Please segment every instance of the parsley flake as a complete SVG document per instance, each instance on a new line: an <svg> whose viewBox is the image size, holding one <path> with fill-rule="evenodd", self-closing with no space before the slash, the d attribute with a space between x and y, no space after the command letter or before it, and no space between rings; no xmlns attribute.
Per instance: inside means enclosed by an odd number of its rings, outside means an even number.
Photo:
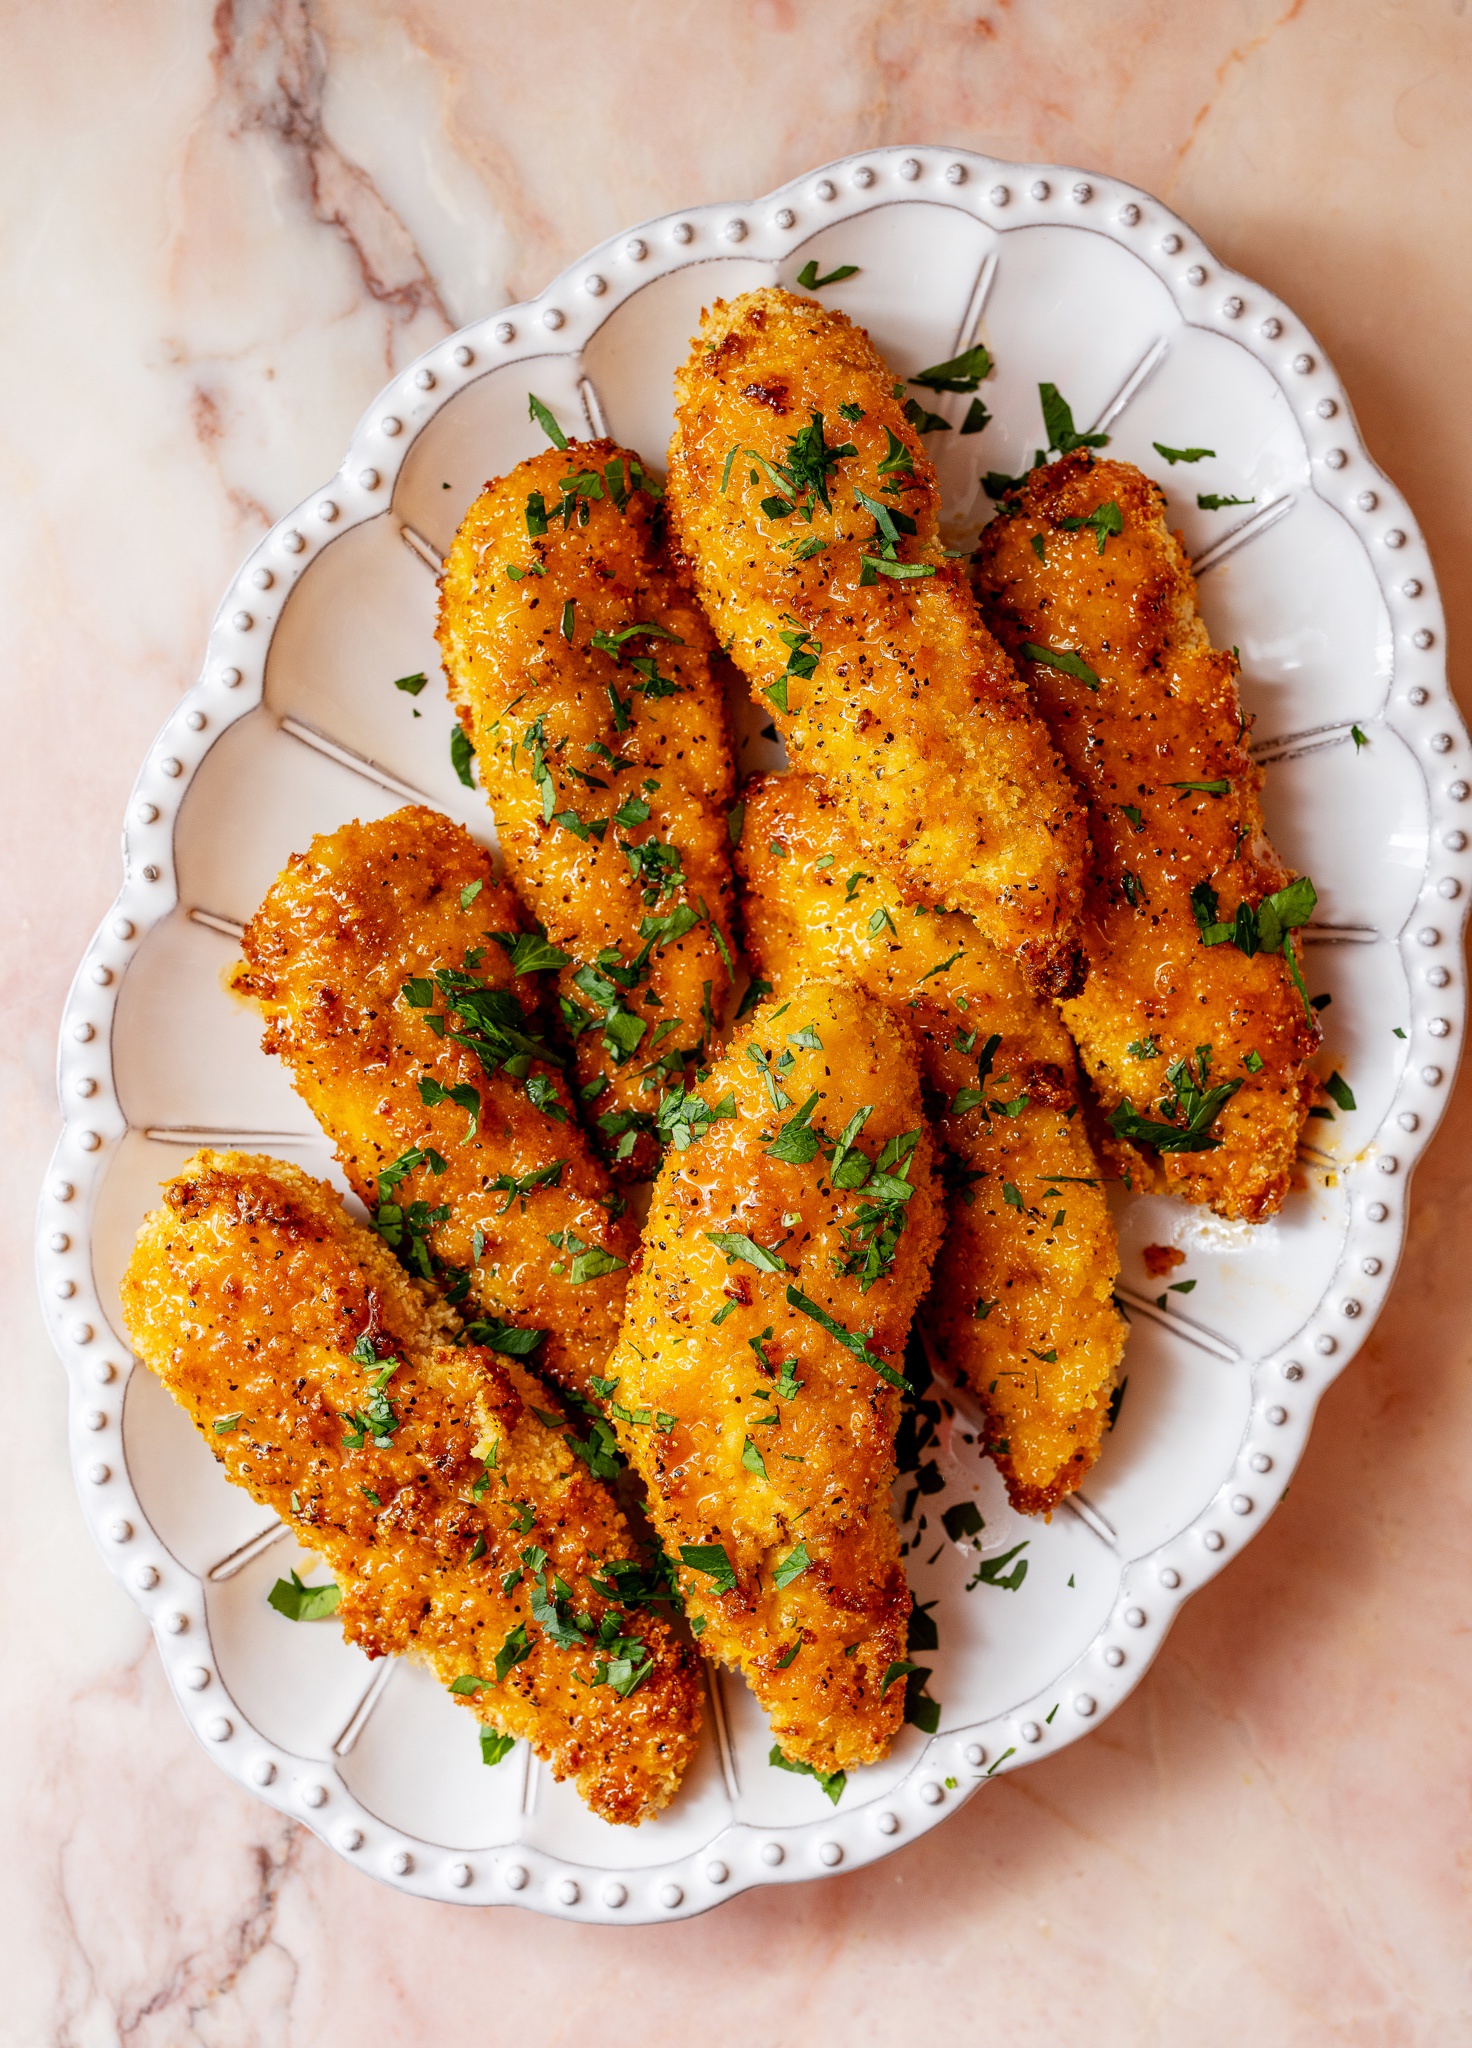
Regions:
<svg viewBox="0 0 1472 2048"><path fill-rule="evenodd" d="M309 1622L329 1618L336 1610L341 1600L341 1587L334 1582L316 1586L306 1585L293 1568L288 1579L277 1579L267 1596L268 1605L289 1620L296 1622Z"/></svg>
<svg viewBox="0 0 1472 2048"><path fill-rule="evenodd" d="M798 273L797 282L803 290L819 290L858 273L859 266L848 264L838 266L823 276L818 275L818 265L816 260L809 260Z"/></svg>
<svg viewBox="0 0 1472 2048"><path fill-rule="evenodd" d="M549 409L535 394L528 393L528 417L538 425L557 449L565 452L568 447L568 440Z"/></svg>
<svg viewBox="0 0 1472 2048"><path fill-rule="evenodd" d="M1078 654L1070 650L1055 650L1032 643L1024 643L1022 653L1030 661L1047 666L1078 679L1096 693L1101 687L1101 678Z"/></svg>

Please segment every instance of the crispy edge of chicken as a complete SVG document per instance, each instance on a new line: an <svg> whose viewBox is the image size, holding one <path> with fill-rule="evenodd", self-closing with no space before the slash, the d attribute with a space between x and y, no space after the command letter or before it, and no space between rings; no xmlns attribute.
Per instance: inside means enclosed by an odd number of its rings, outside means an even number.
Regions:
<svg viewBox="0 0 1472 2048"><path fill-rule="evenodd" d="M202 1151L188 1161L142 1226L122 1286L123 1317L133 1348L185 1410L232 1482L278 1513L303 1547L322 1558L342 1589L337 1613L345 1636L373 1658L402 1653L427 1666L485 1726L525 1739L603 1820L634 1825L669 1803L695 1750L701 1715L698 1661L661 1616L613 1597L639 1568L636 1547L612 1496L567 1450L557 1414L538 1419L548 1396L517 1362L458 1341L458 1319L406 1275L379 1238L348 1216L332 1188L290 1164L251 1155ZM650 1668L625 1697L609 1678L610 1659ZM546 1618L576 1645L559 1647ZM588 1615L592 1642L571 1617Z"/></svg>
<svg viewBox="0 0 1472 2048"><path fill-rule="evenodd" d="M476 751L509 877L556 945L572 955L559 980L564 1018L574 1035L580 1089L599 1089L594 1110L602 1143L621 1175L647 1179L659 1161L654 1126L662 1086L700 1060L730 986L732 888L725 817L733 796L731 754L716 645L704 614L666 551L658 491L633 452L601 439L543 452L488 485L466 514L443 567L438 637L453 699Z"/></svg>
<svg viewBox="0 0 1472 2048"><path fill-rule="evenodd" d="M906 905L894 879L861 854L839 809L806 777L772 775L749 784L738 858L749 959L779 994L814 976L845 976L896 1013L913 1032L934 1131L948 1158L948 1228L921 1317L950 1366L972 1389L986 1412L986 1449L1004 1476L1012 1506L1025 1513L1049 1512L1080 1484L1100 1452L1127 1328L1113 1301L1119 1263L1115 1228L1079 1103L1073 1047L1054 1011L1032 994L1014 963L998 955L968 918Z"/></svg>
<svg viewBox="0 0 1472 2048"><path fill-rule="evenodd" d="M775 720L795 766L825 782L860 841L904 877L910 900L943 901L966 910L1043 991L1060 994L1077 983L1080 879L1087 855L1082 807L1010 662L984 625L960 568L939 542L936 475L870 337L840 313L778 289L762 289L709 309L678 378L668 489L670 522L719 638Z"/></svg>
<svg viewBox="0 0 1472 2048"><path fill-rule="evenodd" d="M490 857L458 823L416 806L319 836L280 873L247 928L233 986L256 1003L266 1020L263 1049L280 1057L332 1144L352 1188L417 1275L444 1281L489 1321L547 1333L534 1355L539 1372L584 1398L617 1339L636 1232L581 1129L552 1048L545 1045L539 976L516 973L496 933L513 940L525 923L511 891L496 882ZM435 970L464 975L467 952L478 962L466 979L489 992L514 1031L545 1051L489 1073L475 1049L456 1041L444 1018L468 1021L432 982ZM498 1351L527 1346L526 1338L492 1327L485 1339Z"/></svg>
<svg viewBox="0 0 1472 2048"><path fill-rule="evenodd" d="M702 1136L667 1156L654 1191L621 1342L611 1367L620 1406L649 1418L632 1448L651 1518L672 1560L707 1655L739 1668L768 1716L783 1753L825 1774L882 1758L902 1721L909 1596L889 1497L906 1339L940 1237L941 1215L913 1048L906 1027L861 991L814 981L762 1006L698 1091L714 1113ZM824 1155L861 1110L868 1113L851 1141L871 1167L883 1157L914 1191L907 1197L833 1184L847 1154ZM865 1206L880 1216L871 1244L901 1215L904 1227L875 1257L886 1269L862 1292L860 1276L833 1270L867 1258Z"/></svg>
<svg viewBox="0 0 1472 2048"><path fill-rule="evenodd" d="M1200 1083L1199 1048L1210 1048L1205 1084L1239 1083L1212 1126L1216 1149L1158 1154L1116 1137L1108 1142L1134 1183L1208 1205L1224 1217L1258 1221L1280 1209L1291 1184L1300 1135L1318 1086L1310 1066L1319 1045L1318 1027L1281 953L1246 955L1230 942L1204 945L1192 904L1192 890L1208 884L1228 925L1242 902L1255 908L1291 878L1265 833L1260 797L1263 773L1246 751L1250 722L1239 705L1236 654L1211 649L1181 537L1168 528L1161 489L1135 467L1079 451L1034 471L983 534L976 558L976 585L987 620L1027 673L1037 703L1088 803L1093 853L1082 929L1089 976L1062 1012L1106 1111L1174 1122L1181 1114L1157 1106L1168 1067L1185 1060ZM1027 655L1028 645L1075 654L1098 676L1100 688ZM1181 785L1222 780L1231 787L1218 795ZM1110 534L1113 506L1123 530Z"/></svg>

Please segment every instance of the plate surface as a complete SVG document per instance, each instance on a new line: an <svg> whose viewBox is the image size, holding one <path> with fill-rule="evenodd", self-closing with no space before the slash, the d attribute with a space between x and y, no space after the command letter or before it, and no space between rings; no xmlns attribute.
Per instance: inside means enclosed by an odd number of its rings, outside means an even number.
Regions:
<svg viewBox="0 0 1472 2048"><path fill-rule="evenodd" d="M1094 1728L1141 1678L1178 1607L1260 1528L1293 1473L1319 1395L1356 1349L1383 1301L1403 1237L1408 1174L1448 1095L1464 1020L1458 949L1467 883L1468 740L1445 688L1442 617L1424 545L1401 498L1365 455L1344 393L1316 342L1280 301L1220 267L1186 226L1150 197L1102 178L921 147L846 158L757 202L674 214L593 250L542 295L445 339L391 384L364 416L339 475L261 541L223 597L200 678L153 745L128 806L123 890L80 965L64 1017L58 1077L66 1122L40 1209L42 1297L70 1380L71 1445L84 1511L106 1558L147 1615L184 1717L226 1770L377 1877L420 1895L613 1922L688 1916L755 1883L793 1881L873 1860L933 1825L980 1784ZM991 512L979 476L1025 466L1042 433L1036 385L1049 378L1116 453L1160 475L1194 557L1212 638L1240 648L1272 834L1287 860L1316 879L1321 923L1307 932L1310 986L1326 994L1326 1062L1350 1079L1358 1108L1312 1126L1300 1185L1277 1220L1250 1230L1154 1197L1120 1207L1129 1397L1084 1495L1045 1524L1013 1516L963 1401L940 1403L922 1491L900 1484L911 1582L939 1630L929 1689L943 1711L933 1739L907 1726L888 1763L853 1775L835 1809L812 1781L771 1769L764 1720L739 1680L714 1678L705 1745L675 1806L635 1832L598 1823L520 1747L494 1770L480 1764L473 1724L427 1676L395 1661L374 1669L330 1627L292 1626L265 1606L269 1584L302 1556L223 1475L192 1428L121 1340L116 1289L139 1219L196 1143L239 1143L336 1175L324 1140L221 978L245 921L288 854L341 822L428 800L491 840L486 807L451 771L445 699L395 692L394 677L436 667L433 566L482 483L546 444L526 415L533 388L571 433L605 430L661 462L671 425L671 375L709 301L796 277L808 260L859 269L824 295L867 326L901 377L984 338L996 362L984 434L933 438L953 537L967 539ZM1162 1313L1140 1255L1162 1241L1188 1252L1196 1290ZM974 1581L977 1562L1024 1545L1016 1590ZM940 1515L961 1500L981 1509L981 1535L951 1542ZM1190 471L1165 469L1153 442L1218 450ZM745 719L739 767L769 766L770 749ZM1251 501L1240 509L1198 510L1197 491Z"/></svg>

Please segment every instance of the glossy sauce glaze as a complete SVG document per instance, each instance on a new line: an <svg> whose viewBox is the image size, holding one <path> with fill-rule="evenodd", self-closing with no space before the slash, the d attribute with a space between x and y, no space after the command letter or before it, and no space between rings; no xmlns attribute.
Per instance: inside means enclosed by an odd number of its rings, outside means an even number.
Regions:
<svg viewBox="0 0 1472 2048"><path fill-rule="evenodd" d="M1195 584L1179 538L1166 526L1163 492L1136 468L1079 451L1032 472L984 533L976 560L976 584L987 619L1026 672L1041 710L1088 804L1093 849L1082 929L1089 976L1062 1013L1107 1112L1126 1104L1156 1122L1172 1064L1185 1060L1199 1081L1204 1047L1206 1086L1234 1085L1211 1129L1212 1149L1160 1152L1118 1139L1110 1143L1135 1185L1168 1190L1233 1218L1260 1219L1280 1208L1290 1186L1300 1133L1318 1085L1310 1069L1319 1031L1281 951L1246 953L1230 942L1204 945L1192 894L1205 885L1224 925L1284 887L1291 877L1265 835L1260 798L1262 775L1246 748L1250 724L1240 708L1236 653L1213 650L1197 608ZM1098 683L1027 654L1028 647L1077 659Z"/></svg>
<svg viewBox="0 0 1472 2048"><path fill-rule="evenodd" d="M122 1287L124 1317L132 1345L189 1415L230 1479L281 1516L302 1546L322 1557L342 1589L337 1614L345 1635L373 1657L403 1653L426 1665L486 1727L523 1738L607 1820L635 1824L668 1803L693 1753L701 1716L697 1660L657 1613L609 1593L643 1581L642 1561L612 1495L566 1447L566 1416L518 1363L461 1341L458 1319L408 1278L379 1238L347 1217L333 1189L285 1163L246 1155L200 1152L186 1164L142 1229Z"/></svg>
<svg viewBox="0 0 1472 2048"><path fill-rule="evenodd" d="M837 312L775 289L713 306L677 379L676 427L670 450L669 518L718 635L775 721L794 763L823 782L845 810L852 833L903 877L913 900L945 902L970 913L1002 951L1016 955L1037 987L1057 993L1077 982L1079 878L1085 857L1082 807L1012 666L981 620L962 571L940 545L936 474L903 407L903 392L865 334Z"/></svg>
<svg viewBox="0 0 1472 2048"><path fill-rule="evenodd" d="M670 1150L654 1192L622 1341L610 1369L618 1384L610 1399L643 1420L631 1431L633 1459L647 1489L650 1516L671 1559L706 1654L739 1667L769 1716L777 1742L789 1757L829 1772L884 1756L900 1722L905 1691L892 1668L904 1658L909 1600L889 1498L906 1339L939 1240L941 1216L912 1043L906 1028L868 997L833 983L811 982L760 1008L697 1092L722 1111L685 1150ZM865 1257L863 1213L882 1184L873 1170L892 1139L903 1156L890 1164L910 1191L892 1202L903 1219L885 1270L865 1289L861 1272L837 1270ZM861 1110L868 1110L858 1135L866 1189L833 1185L833 1144ZM798 1135L772 1146L791 1123L814 1134L811 1147ZM831 1320L849 1344L808 1311Z"/></svg>

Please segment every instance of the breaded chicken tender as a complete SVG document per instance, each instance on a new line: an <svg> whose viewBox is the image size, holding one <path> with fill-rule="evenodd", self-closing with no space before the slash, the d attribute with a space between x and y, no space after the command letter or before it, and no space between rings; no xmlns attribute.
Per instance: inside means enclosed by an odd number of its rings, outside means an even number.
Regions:
<svg viewBox="0 0 1472 2048"><path fill-rule="evenodd" d="M1294 881L1266 838L1260 801L1262 774L1248 755L1234 654L1211 649L1181 538L1167 528L1161 489L1132 466L1078 452L1032 472L981 537L975 583L990 624L1027 673L1039 706L1087 802L1094 857L1087 881L1083 932L1089 978L1062 1012L1108 1115L1120 1158L1134 1185L1173 1192L1229 1218L1261 1219L1279 1210L1289 1189L1301 1129L1317 1088L1309 1067L1319 1042L1290 933L1313 909L1312 883Z"/></svg>
<svg viewBox="0 0 1472 2048"><path fill-rule="evenodd" d="M909 1600L889 1498L906 1339L942 1226L912 1044L907 1029L867 996L831 983L793 984L784 1001L765 1005L697 1090L710 1115L685 1150L670 1149L654 1191L622 1339L611 1365L618 1411L637 1419L632 1457L646 1486L648 1511L679 1578L705 1653L742 1670L786 1755L826 1774L883 1757L902 1719Z"/></svg>
<svg viewBox="0 0 1472 2048"><path fill-rule="evenodd" d="M560 981L563 1016L576 1038L578 1082L608 1152L632 1178L648 1178L659 1158L654 1126L663 1087L703 1050L729 988L731 887L726 826L733 772L711 627L665 551L659 490L633 453L601 439L549 450L487 486L463 521L444 568L438 636L454 702L474 743L511 883L569 960Z"/></svg>
<svg viewBox="0 0 1472 2048"><path fill-rule="evenodd" d="M944 902L973 916L1000 951L1017 957L1036 987L1055 994L1075 986L1080 878L1086 854L1081 806L1011 665L982 624L959 565L948 561L938 535L939 497L933 468L869 337L835 310L768 288L713 307L676 382L677 408L669 471L670 524L720 639L774 718L795 766L820 780L841 805L853 834L904 878L911 901Z"/></svg>
<svg viewBox="0 0 1472 2048"><path fill-rule="evenodd" d="M749 784L737 865L743 884L748 957L779 995L811 977L845 977L894 1011L913 1031L935 1133L950 1157L949 1225L921 1319L954 1372L974 1389L987 1415L986 1447L1005 1477L1012 1506L1027 1513L1047 1512L1078 1486L1099 1453L1126 1328L1112 1301L1118 1269L1116 1234L1078 1101L1073 1047L1055 1012L1030 992L1017 966L990 947L970 919L906 905L897 883L856 847L841 813L813 782L789 773Z"/></svg>
<svg viewBox="0 0 1472 2048"><path fill-rule="evenodd" d="M545 1041L537 967L547 947L523 926L511 891L496 883L490 857L460 826L428 808L408 808L376 822L347 824L292 858L247 928L234 986L257 1002L267 1021L263 1046L283 1059L382 1235L418 1278L438 1278L475 1321L475 1336L498 1352L534 1357L539 1371L582 1396L616 1341L636 1232L577 1123L558 1053Z"/></svg>
<svg viewBox="0 0 1472 2048"><path fill-rule="evenodd" d="M381 1241L346 1215L333 1189L290 1165L251 1155L202 1151L164 1189L164 1205L145 1220L122 1287L123 1315L133 1348L185 1409L231 1480L280 1515L302 1546L323 1558L342 1591L337 1613L346 1637L373 1658L402 1653L427 1666L488 1729L526 1739L604 1820L634 1824L668 1804L694 1751L700 1717L697 1661L641 1597L649 1584L614 1497L569 1453L545 1394L518 1364L464 1341L455 1315L409 1279Z"/></svg>

